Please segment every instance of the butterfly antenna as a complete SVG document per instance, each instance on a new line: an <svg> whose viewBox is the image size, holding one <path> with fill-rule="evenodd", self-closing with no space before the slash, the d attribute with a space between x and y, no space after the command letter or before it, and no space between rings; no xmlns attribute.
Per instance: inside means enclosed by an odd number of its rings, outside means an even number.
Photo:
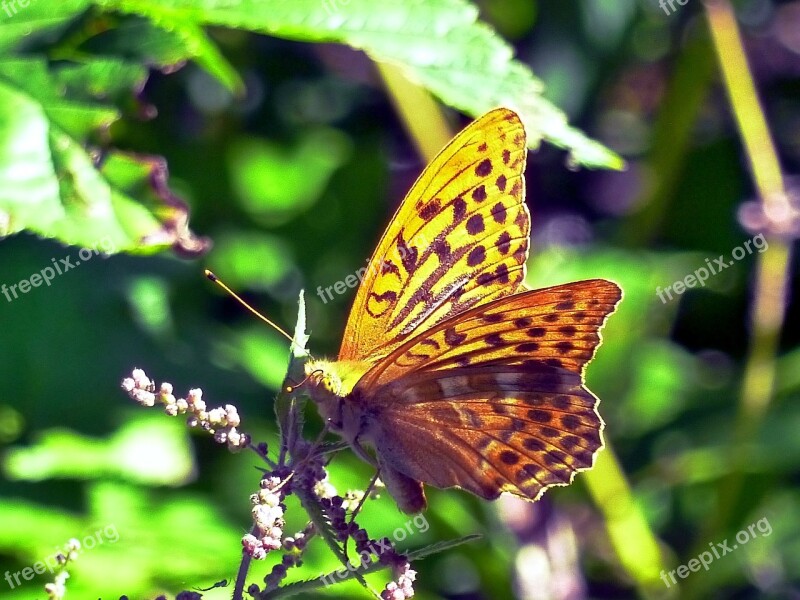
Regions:
<svg viewBox="0 0 800 600"><path fill-rule="evenodd" d="M276 324L260 313L233 291L217 277L214 273L209 270L205 270L205 276L210 280L218 285L234 298L254 315L275 329L291 342L294 341L292 337Z"/></svg>
<svg viewBox="0 0 800 600"><path fill-rule="evenodd" d="M291 384L284 387L284 392L290 394L294 392L308 381L312 377L319 373L324 372L320 369L317 369L308 374L302 381L295 384L290 378Z"/></svg>

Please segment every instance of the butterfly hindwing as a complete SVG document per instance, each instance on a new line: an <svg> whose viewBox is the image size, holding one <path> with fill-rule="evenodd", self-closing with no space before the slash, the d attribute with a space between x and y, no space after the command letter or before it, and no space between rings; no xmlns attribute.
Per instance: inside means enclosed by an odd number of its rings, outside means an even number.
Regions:
<svg viewBox="0 0 800 600"><path fill-rule="evenodd" d="M596 409L597 399L583 384L583 370L600 343L599 330L622 296L616 284L603 280L590 280L521 293L482 305L416 335L371 369L354 388L353 399L370 407L368 436L385 463L409 477L440 487L459 486L489 500L506 491L534 500L546 487L568 484L576 472L590 467L602 443L602 422Z"/></svg>
<svg viewBox="0 0 800 600"><path fill-rule="evenodd" d="M596 453L602 446L602 422L596 410L596 398L582 385L578 376L560 369L544 367L539 369L532 363L520 366L454 370L443 375L420 375L403 382L404 389L397 403L385 409L376 420L374 447L384 462L411 478L442 488L457 486L487 499L494 499L502 492L510 492L534 501L546 487L568 484L576 472L591 467ZM426 400L401 401L425 396Z"/></svg>
<svg viewBox="0 0 800 600"><path fill-rule="evenodd" d="M464 129L426 168L400 206L383 236L365 271L345 329L339 360L374 360L387 354L416 330L422 330L478 304L514 293L524 280L529 238L530 219L524 200L525 133L518 116L508 109L498 109L488 113Z"/></svg>

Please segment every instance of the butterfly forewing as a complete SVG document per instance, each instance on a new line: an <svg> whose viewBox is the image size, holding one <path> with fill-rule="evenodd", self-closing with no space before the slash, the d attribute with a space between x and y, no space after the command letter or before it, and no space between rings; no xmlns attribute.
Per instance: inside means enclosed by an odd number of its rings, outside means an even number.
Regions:
<svg viewBox="0 0 800 600"><path fill-rule="evenodd" d="M504 364L517 364L535 358L580 374L584 365L590 361L599 342L599 328L620 299L620 290L615 283L597 279L577 282L536 290L528 290L503 299L481 305L420 333L407 341L368 372L359 382L359 387L374 389L378 386L395 381L416 370L444 370L457 367L477 366L498 360Z"/></svg>
<svg viewBox="0 0 800 600"><path fill-rule="evenodd" d="M524 201L524 170L526 151L524 130L517 115L506 109L496 109L477 120L460 133L427 167L400 206L371 259L358 292L346 328L338 360L373 360L388 353L417 329L422 330L480 303L513 294L525 278L530 220Z"/></svg>

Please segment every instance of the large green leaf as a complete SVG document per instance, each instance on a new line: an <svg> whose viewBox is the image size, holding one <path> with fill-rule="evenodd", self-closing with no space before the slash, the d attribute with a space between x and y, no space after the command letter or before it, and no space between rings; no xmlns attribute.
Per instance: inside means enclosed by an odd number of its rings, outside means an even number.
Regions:
<svg viewBox="0 0 800 600"><path fill-rule="evenodd" d="M0 235L6 235L26 229L69 244L102 249L106 254L120 251L151 252L171 246L184 255L194 255L204 250L208 243L195 237L188 229L188 208L168 188L165 162L158 157L128 155L115 151L91 152L86 148L93 134L110 126L120 116L116 108L99 98L114 100L139 88L146 82L147 72L143 67L116 60L96 60L80 65L51 66L39 57L0 60Z"/></svg>
<svg viewBox="0 0 800 600"><path fill-rule="evenodd" d="M238 73L225 58L199 25L191 22L173 23L167 28L154 27L152 23L144 19L128 18L116 26L91 37L79 46L78 51L97 54L119 56L137 62L167 70L171 70L189 60L193 60L229 90L240 95L244 95L244 85Z"/></svg>
<svg viewBox="0 0 800 600"><path fill-rule="evenodd" d="M24 5L20 0L8 0L0 4L0 53L5 52L31 36L32 32L41 33L68 24L73 18L87 9L91 4L91 0L60 0L56 2L47 1L27 0Z"/></svg>
<svg viewBox="0 0 800 600"><path fill-rule="evenodd" d="M165 419L151 418L130 422L106 440L90 438L66 429L55 429L42 432L31 446L12 448L4 455L3 469L10 480L25 481L37 481L61 478L68 478L92 480L113 475L144 485L179 485L191 479L194 469L186 428L182 424Z"/></svg>
<svg viewBox="0 0 800 600"><path fill-rule="evenodd" d="M169 28L178 23L213 24L254 31L301 41L344 43L363 50L376 60L397 64L413 80L429 89L447 103L474 115L498 106L507 106L518 111L527 125L530 146L534 148L544 139L570 152L570 163L591 167L622 168L622 160L613 152L568 125L565 114L542 97L542 85L526 65L514 59L512 48L487 25L479 21L477 8L464 0L389 0L382 2L361 0L95 0L102 8L147 16L159 27Z"/></svg>

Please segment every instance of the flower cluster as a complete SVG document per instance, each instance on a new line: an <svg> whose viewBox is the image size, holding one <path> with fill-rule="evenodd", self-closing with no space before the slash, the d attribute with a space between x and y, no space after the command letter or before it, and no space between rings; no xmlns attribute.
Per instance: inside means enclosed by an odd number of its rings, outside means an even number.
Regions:
<svg viewBox="0 0 800 600"><path fill-rule="evenodd" d="M261 489L250 497L253 504L254 531L257 535L251 533L244 536L242 543L245 550L253 559L260 560L265 558L267 553L282 547L281 539L283 535L285 505L281 502L288 489L288 481L278 476L269 474L261 479Z"/></svg>
<svg viewBox="0 0 800 600"><path fill-rule="evenodd" d="M212 434L218 443L227 444L230 451L237 451L250 446L250 436L238 430L240 419L236 407L231 404L208 410L202 396L202 390L198 388L189 390L186 398L176 398L173 394L173 385L167 382L162 383L157 394L155 384L142 369L133 369L131 376L122 380L122 387L133 400L146 407L154 406L157 399L165 408L166 414L173 416L188 414L187 424L192 427L199 427Z"/></svg>
<svg viewBox="0 0 800 600"><path fill-rule="evenodd" d="M78 540L73 538L68 541L63 552L56 554L56 561L62 570L58 572L53 582L45 585L45 592L49 600L62 600L66 593L66 581L69 577L69 573L65 569L68 563L76 560L81 546Z"/></svg>
<svg viewBox="0 0 800 600"><path fill-rule="evenodd" d="M414 596L413 582L416 580L416 571L412 570L409 562L405 561L400 567L394 569L396 580L388 583L381 595L381 600L404 600Z"/></svg>
<svg viewBox="0 0 800 600"><path fill-rule="evenodd" d="M382 600L403 600L414 596L413 583L417 573L412 570L406 556L397 552L389 538L385 537L378 540L370 538L366 530L358 526L354 519L348 521L346 517L348 505L352 506L352 498L359 495L363 498L363 493L359 494L349 492L350 499L346 499L338 495L328 498L321 498L320 502L339 541L346 543L350 537L354 540L357 554L361 557L361 565L367 567L372 561L371 557L375 556L380 564L392 567L397 580L389 582L381 595Z"/></svg>
<svg viewBox="0 0 800 600"><path fill-rule="evenodd" d="M313 523L309 523L304 529L293 536L287 536L283 541L283 548L286 552L282 558L281 562L274 566L270 573L265 577L266 591L277 588L286 576L288 569L294 567L302 565L302 555L309 541L316 533L316 529Z"/></svg>
<svg viewBox="0 0 800 600"><path fill-rule="evenodd" d="M285 522L283 517L286 507L283 501L286 496L299 489L303 489L317 497L326 490L335 490L327 481L328 474L323 465L323 456L312 452L312 446L303 440L296 451L298 455L303 456L292 469L280 467L263 475L259 492L252 495L254 527L252 532L243 537L242 542L245 552L254 559L263 560L270 551L281 549L285 552L280 563L276 564L264 579L266 586L263 591L267 592L280 586L290 568L302 565L302 556L310 539L316 534L316 526L311 522L301 531L292 536L287 536L281 541L284 531ZM255 597L261 591L256 584L249 587L249 593Z"/></svg>
<svg viewBox="0 0 800 600"><path fill-rule="evenodd" d="M267 598L279 592L289 569L302 565L304 553L310 540L321 532L332 531L340 545L343 555L348 555L348 541L353 540L359 563L343 558L343 568L334 574L342 580L348 571L352 573L387 567L392 569L394 580L387 584L380 597L385 600L404 600L414 595L413 584L416 574L410 567L408 557L397 552L389 538L373 539L354 519L366 499L376 497L381 484L376 480L368 491L349 491L343 498L329 480L326 465L332 454L331 446L323 443L322 437L313 443L299 435L302 419L297 415L290 416L292 426L282 425L281 449L277 460L270 460L267 444L252 444L249 436L239 430L240 420L237 409L232 404L208 410L200 389L191 389L185 398L176 398L171 383L162 383L159 388L141 369L135 369L122 382L122 387L130 397L142 405L150 407L160 403L169 416L186 415L188 425L201 428L212 434L217 442L227 444L230 450L252 449L269 467L260 480L260 489L251 496L253 524L251 531L242 537L243 557L234 588L234 598L241 598L245 591L254 599ZM314 504L317 509L307 511L311 521L300 531L292 536L285 536L285 499L292 494L298 495L303 505ZM281 559L264 578L265 588L245 581L250 560L263 560L275 551L282 551ZM290 583L286 586L309 585L316 587L334 582L331 575L319 579ZM291 430L293 434L284 437L284 430Z"/></svg>

